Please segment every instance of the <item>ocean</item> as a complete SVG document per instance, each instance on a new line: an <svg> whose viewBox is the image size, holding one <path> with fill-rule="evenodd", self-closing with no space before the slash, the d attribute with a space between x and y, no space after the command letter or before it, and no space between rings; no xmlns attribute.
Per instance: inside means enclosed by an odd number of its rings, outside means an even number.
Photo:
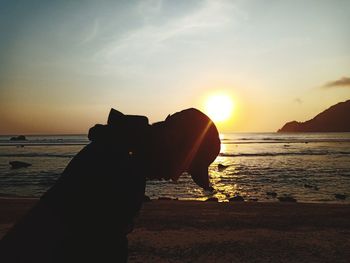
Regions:
<svg viewBox="0 0 350 263"><path fill-rule="evenodd" d="M221 153L209 168L211 181L215 191L211 193L204 191L193 183L189 175L185 173L177 182L167 181L147 181L146 194L153 199L161 197L176 198L183 200L205 200L211 197L216 197L220 201L227 201L235 195L240 195L247 201L277 202L278 198L287 196L292 197L299 202L318 202L327 203L331 202L350 203L350 133L226 133L221 135ZM0 196L40 197L44 192L54 184L70 160L89 142L86 135L39 135L37 136L27 136L26 142L10 141L10 136L0 136ZM10 161L24 161L32 164L29 168L11 169Z"/></svg>

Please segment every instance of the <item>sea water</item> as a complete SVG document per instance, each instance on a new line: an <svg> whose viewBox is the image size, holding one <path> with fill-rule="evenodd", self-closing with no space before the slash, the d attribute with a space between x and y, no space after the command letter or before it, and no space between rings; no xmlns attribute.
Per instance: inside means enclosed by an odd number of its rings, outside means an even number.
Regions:
<svg viewBox="0 0 350 263"><path fill-rule="evenodd" d="M278 197L291 196L299 202L335 202L350 203L350 133L227 133L221 135L221 153L209 168L210 178L215 191L211 193L204 191L194 183L188 174L184 174L177 182L157 180L147 182L146 193L150 198L168 197L183 200L205 200L209 197L216 197L220 201L226 201L238 194L248 201L278 201ZM27 136L26 142L10 141L10 136L0 136L0 196L22 196L39 197L54 184L70 160L89 142L86 135L58 135L54 136L44 135L42 136ZM30 167L11 170L10 161L21 161L31 163ZM345 195L345 200L341 200L337 194Z"/></svg>

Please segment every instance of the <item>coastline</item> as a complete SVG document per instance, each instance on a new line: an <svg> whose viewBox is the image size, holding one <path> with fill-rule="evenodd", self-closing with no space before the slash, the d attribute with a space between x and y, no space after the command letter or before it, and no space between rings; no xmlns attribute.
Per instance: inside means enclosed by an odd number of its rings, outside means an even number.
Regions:
<svg viewBox="0 0 350 263"><path fill-rule="evenodd" d="M135 229L129 236L129 262L293 262L347 262L350 257L350 204L344 204L255 202L225 203L192 201L154 200L145 204L135 223ZM38 199L32 198L0 198L0 237L22 216L33 206Z"/></svg>

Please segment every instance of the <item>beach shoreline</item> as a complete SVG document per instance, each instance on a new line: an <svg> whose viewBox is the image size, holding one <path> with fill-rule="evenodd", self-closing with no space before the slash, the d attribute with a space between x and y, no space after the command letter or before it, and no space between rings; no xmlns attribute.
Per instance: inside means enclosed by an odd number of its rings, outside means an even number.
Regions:
<svg viewBox="0 0 350 263"><path fill-rule="evenodd" d="M235 202L226 203L191 201L165 200L154 200L144 204L139 216L136 220L134 230L129 236L129 262L347 262L350 257L350 204L344 204L257 202ZM0 239L8 229L32 207L38 199L32 198L0 198Z"/></svg>

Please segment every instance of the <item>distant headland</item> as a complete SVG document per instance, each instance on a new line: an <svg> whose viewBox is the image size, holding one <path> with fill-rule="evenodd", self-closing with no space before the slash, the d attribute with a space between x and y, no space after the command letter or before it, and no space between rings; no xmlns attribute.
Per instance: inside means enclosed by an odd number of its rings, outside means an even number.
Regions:
<svg viewBox="0 0 350 263"><path fill-rule="evenodd" d="M334 105L324 111L320 113L312 119L305 122L301 122L293 121L287 123L277 132L350 132L350 100L348 100Z"/></svg>

